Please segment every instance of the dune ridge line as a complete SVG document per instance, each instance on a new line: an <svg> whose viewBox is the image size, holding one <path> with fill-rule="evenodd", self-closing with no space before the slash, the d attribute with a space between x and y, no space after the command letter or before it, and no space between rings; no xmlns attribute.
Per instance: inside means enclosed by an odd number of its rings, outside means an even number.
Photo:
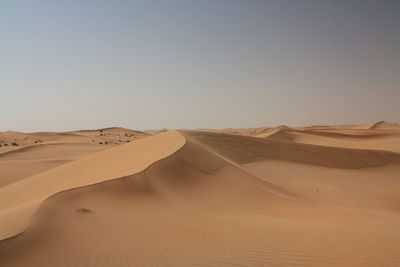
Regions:
<svg viewBox="0 0 400 267"><path fill-rule="evenodd" d="M176 131L168 131L156 135L147 137L140 140L93 154L83 158L32 176L4 187L0 188L0 240L11 237L25 230L29 225L32 216L43 201L52 195L69 189L81 187L127 176L138 173L144 170L152 164L173 154L185 145L185 137Z"/></svg>

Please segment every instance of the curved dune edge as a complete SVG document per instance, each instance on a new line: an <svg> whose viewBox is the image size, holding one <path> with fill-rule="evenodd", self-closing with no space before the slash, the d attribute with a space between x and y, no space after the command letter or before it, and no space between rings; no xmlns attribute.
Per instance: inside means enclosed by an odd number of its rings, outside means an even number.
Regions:
<svg viewBox="0 0 400 267"><path fill-rule="evenodd" d="M378 122L366 125L362 125L355 128L355 129L372 130L387 130L400 129L400 125L396 123L394 123L383 121L378 121Z"/></svg>
<svg viewBox="0 0 400 267"><path fill-rule="evenodd" d="M0 240L6 239L24 231L28 226L35 211L44 200L52 195L69 189L81 187L127 176L138 173L144 170L152 164L173 154L185 145L185 137L176 131L168 131L154 136L150 136L134 142L106 150L72 162L30 177L4 187L0 188Z"/></svg>

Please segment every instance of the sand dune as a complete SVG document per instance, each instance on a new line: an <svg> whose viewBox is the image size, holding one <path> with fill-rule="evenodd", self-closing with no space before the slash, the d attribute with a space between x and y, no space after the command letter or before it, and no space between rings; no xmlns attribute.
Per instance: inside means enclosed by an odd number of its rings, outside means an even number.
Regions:
<svg viewBox="0 0 400 267"><path fill-rule="evenodd" d="M390 164L396 164L400 163L400 154L387 151L371 150L353 149L303 144L292 142L288 142L243 136L239 136L224 134L205 133L193 132L187 132L188 135L201 141L211 146L220 153L228 156L241 163L259 160L270 159L274 159L323 166L343 168L360 168L375 167Z"/></svg>
<svg viewBox="0 0 400 267"><path fill-rule="evenodd" d="M386 150L400 153L400 128L393 127L383 131L374 129L370 129L371 125L368 126L356 127L356 129L347 127L340 128L338 127L324 127L312 128L314 127L299 128L279 127L273 128L261 134L257 135L257 137L263 138L271 140L290 141L298 143L310 144L348 148L369 149Z"/></svg>
<svg viewBox="0 0 400 267"><path fill-rule="evenodd" d="M394 266L399 266L400 224L399 189L400 153L382 149L382 144L375 140L393 141L398 147L397 131L393 130L380 134L373 129L358 130L335 127L322 127L303 129L281 127L260 130L262 136L253 137L254 130L238 134L201 131L168 131L83 157L68 163L0 187L0 239L0 266ZM29 150L11 153L7 157L26 159L31 157ZM317 145L312 143L329 143L330 139L341 140L340 145ZM346 146L347 143L369 144L363 149Z"/></svg>
<svg viewBox="0 0 400 267"><path fill-rule="evenodd" d="M369 129L376 130L385 130L400 129L400 125L395 123L389 123L384 121L380 121L370 126Z"/></svg>
<svg viewBox="0 0 400 267"><path fill-rule="evenodd" d="M400 130L400 124L388 122L382 121L378 121L378 122L371 124L365 125L361 125L357 127L355 127L355 129L374 130Z"/></svg>
<svg viewBox="0 0 400 267"><path fill-rule="evenodd" d="M293 136L289 133L295 130L291 128L286 126L279 126L275 128L268 129L257 135L256 136L258 137L271 139L282 140L291 141L293 140Z"/></svg>
<svg viewBox="0 0 400 267"><path fill-rule="evenodd" d="M258 127L256 128L235 128L215 129L196 129L196 131L208 132L221 133L234 134L241 135L254 136L259 135L271 129L271 127ZM184 129L183 129L181 130L186 130Z"/></svg>
<svg viewBox="0 0 400 267"><path fill-rule="evenodd" d="M89 143L95 145L113 145L133 141L144 137L150 135L150 134L140 131L117 127L108 128L93 130L85 130L65 132L48 132L24 133L11 131L5 132L0 132L0 154L3 150L7 150L11 147L16 147L41 144L60 143Z"/></svg>
<svg viewBox="0 0 400 267"><path fill-rule="evenodd" d="M134 142L123 146L119 146L87 157L38 174L0 188L0 239L4 239L24 230L30 221L30 217L44 199L58 192L73 188L101 182L134 174L143 170L155 161L167 156L177 150L184 142L184 138L174 132L168 132Z"/></svg>
<svg viewBox="0 0 400 267"><path fill-rule="evenodd" d="M144 132L122 128L113 127L104 129L92 130L87 130L57 133L53 132L26 133L14 132L0 132L0 187L15 182L19 180L72 161L87 155L107 149L111 147L129 142L138 140L150 134Z"/></svg>

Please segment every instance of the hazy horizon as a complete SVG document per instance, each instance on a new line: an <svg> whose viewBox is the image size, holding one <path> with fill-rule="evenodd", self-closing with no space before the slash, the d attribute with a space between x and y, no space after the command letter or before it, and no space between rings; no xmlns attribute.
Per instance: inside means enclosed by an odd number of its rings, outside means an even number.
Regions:
<svg viewBox="0 0 400 267"><path fill-rule="evenodd" d="M116 126L142 130L151 129L254 127L284 125L292 126L330 124L335 125L372 123L378 121L400 122L400 2L364 0L334 1L330 0L275 1L181 1L54 1L9 1L0 3L0 64L1 80L0 131L60 131L102 128Z"/></svg>
<svg viewBox="0 0 400 267"><path fill-rule="evenodd" d="M393 123L400 124L399 122L395 121L375 121L371 122L350 124L319 124L289 125L284 124L264 125L258 125L246 127L239 127L241 126L235 127L236 126L228 127L219 127L209 128L205 127L191 128L146 128L142 129L130 127L126 127L123 125L114 125L98 128L77 128L57 130L49 130L43 129L38 131L34 131L4 130L0 131L7 132L35 133L58 132L69 132L91 130L98 130L112 128L123 128L132 130L143 131L148 131L171 130L213 130L236 129L243 129L262 128L267 127L265 128L271 127L271 128L284 126L297 128L297 127L320 126L345 126L370 125L375 124L380 122Z"/></svg>

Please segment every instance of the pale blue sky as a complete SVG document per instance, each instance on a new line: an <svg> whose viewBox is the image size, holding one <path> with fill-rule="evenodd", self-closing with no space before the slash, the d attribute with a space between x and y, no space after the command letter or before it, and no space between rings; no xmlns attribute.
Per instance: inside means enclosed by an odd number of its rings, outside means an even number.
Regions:
<svg viewBox="0 0 400 267"><path fill-rule="evenodd" d="M244 0L121 1L0 1L0 130L39 131L56 131L117 126L139 129L162 128L207 128L248 127L283 124L292 125L361 123L367 123L379 120L400 121L400 1L370 0L283 0L270 1Z"/></svg>

